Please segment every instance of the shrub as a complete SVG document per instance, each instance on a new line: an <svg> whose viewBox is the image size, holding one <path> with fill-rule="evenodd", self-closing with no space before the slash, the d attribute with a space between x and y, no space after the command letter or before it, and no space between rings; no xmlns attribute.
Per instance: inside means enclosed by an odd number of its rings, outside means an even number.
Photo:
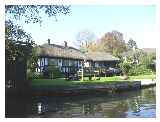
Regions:
<svg viewBox="0 0 160 122"><path fill-rule="evenodd" d="M32 72L29 70L27 70L27 79L30 79L28 80L33 79L38 79L43 78L43 74L39 72Z"/></svg>
<svg viewBox="0 0 160 122"><path fill-rule="evenodd" d="M128 71L128 75L132 75L130 76L135 75L133 76L138 75L143 75L141 74L145 75L150 74L154 72L155 72L155 66L154 62L155 58L156 58L154 54L148 54L141 51L136 51L135 53L134 51L132 55L131 53L128 57L127 55L127 60L125 63L124 61L120 64L121 70L122 68L123 73L127 73ZM129 62L133 62L129 64L126 63Z"/></svg>
<svg viewBox="0 0 160 122"><path fill-rule="evenodd" d="M120 67L123 73L123 74L127 75L128 74L130 69L131 69L131 63L126 61L122 61L124 62L120 63Z"/></svg>
<svg viewBox="0 0 160 122"><path fill-rule="evenodd" d="M140 64L145 65L148 69L150 65L151 64L153 63L153 56L151 55L145 55L141 57L140 60Z"/></svg>
<svg viewBox="0 0 160 122"><path fill-rule="evenodd" d="M153 73L151 69L149 69L144 65L133 65L128 74L132 76L140 75L144 74L142 75L145 75Z"/></svg>
<svg viewBox="0 0 160 122"><path fill-rule="evenodd" d="M140 75L144 74L142 75L147 74L145 75L153 73L154 71L150 65L153 63L154 57L153 55L145 54L141 54L139 58L139 64L133 64L131 70L129 71L129 75Z"/></svg>

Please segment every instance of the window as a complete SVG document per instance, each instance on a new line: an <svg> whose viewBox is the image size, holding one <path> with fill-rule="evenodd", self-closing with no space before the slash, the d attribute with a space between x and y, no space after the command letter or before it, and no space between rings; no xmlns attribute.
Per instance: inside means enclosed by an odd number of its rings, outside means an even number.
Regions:
<svg viewBox="0 0 160 122"><path fill-rule="evenodd" d="M65 59L62 60L62 65L65 66L69 66L69 60Z"/></svg>
<svg viewBox="0 0 160 122"><path fill-rule="evenodd" d="M69 64L71 65L68 66L75 66L75 60L69 60Z"/></svg>
<svg viewBox="0 0 160 122"><path fill-rule="evenodd" d="M49 65L54 65L58 66L58 59L49 59L48 62Z"/></svg>
<svg viewBox="0 0 160 122"><path fill-rule="evenodd" d="M61 63L61 59L58 59L58 62Z"/></svg>

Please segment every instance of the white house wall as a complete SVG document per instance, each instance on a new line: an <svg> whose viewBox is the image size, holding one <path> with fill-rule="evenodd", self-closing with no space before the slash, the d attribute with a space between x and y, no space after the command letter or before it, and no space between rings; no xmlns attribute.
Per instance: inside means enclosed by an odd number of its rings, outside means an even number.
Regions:
<svg viewBox="0 0 160 122"><path fill-rule="evenodd" d="M62 59L58 59L58 66L61 67L62 65Z"/></svg>
<svg viewBox="0 0 160 122"><path fill-rule="evenodd" d="M43 66L44 66L44 60L43 59L45 58L41 58L40 61L40 65Z"/></svg>
<svg viewBox="0 0 160 122"><path fill-rule="evenodd" d="M78 61L78 67L81 67L82 66L81 61Z"/></svg>
<svg viewBox="0 0 160 122"><path fill-rule="evenodd" d="M99 65L96 61L95 63L95 67L99 67Z"/></svg>
<svg viewBox="0 0 160 122"><path fill-rule="evenodd" d="M38 59L38 68L35 69L37 70L35 71L40 72L40 67L39 69L40 65L40 59Z"/></svg>
<svg viewBox="0 0 160 122"><path fill-rule="evenodd" d="M39 67L35 70L38 72L42 72L44 68L44 66L47 66L53 64L51 63L55 63L59 68L62 72L67 72L71 70L71 68L78 68L82 67L82 65L81 60L66 59L62 58L40 58L39 60L38 58L38 63ZM93 62L87 61L86 66L87 67L89 67L93 65L93 67L98 67L102 66L109 67L109 65L110 65L114 62L105 62L105 64L104 64L101 62Z"/></svg>
<svg viewBox="0 0 160 122"><path fill-rule="evenodd" d="M45 58L45 65L48 65L48 58Z"/></svg>

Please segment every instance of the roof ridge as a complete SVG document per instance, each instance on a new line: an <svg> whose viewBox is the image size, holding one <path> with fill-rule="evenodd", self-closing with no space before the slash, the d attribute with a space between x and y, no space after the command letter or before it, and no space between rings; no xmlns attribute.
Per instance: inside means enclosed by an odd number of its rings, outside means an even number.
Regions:
<svg viewBox="0 0 160 122"><path fill-rule="evenodd" d="M43 43L45 44L39 45L43 47L44 46L50 46L62 48L65 49L63 48L70 49L74 49L78 51L80 51L80 50L74 47L70 46L64 47L66 46L54 44Z"/></svg>

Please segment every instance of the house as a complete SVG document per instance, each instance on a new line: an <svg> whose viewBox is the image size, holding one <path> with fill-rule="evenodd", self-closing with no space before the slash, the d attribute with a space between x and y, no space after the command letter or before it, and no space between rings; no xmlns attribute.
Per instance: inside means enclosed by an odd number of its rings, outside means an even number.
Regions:
<svg viewBox="0 0 160 122"><path fill-rule="evenodd" d="M64 42L64 46L53 44L50 43L50 40L47 41L49 42L38 47L37 52L37 53L39 57L38 62L39 67L37 69L38 72L42 72L46 67L50 65L54 65L58 66L61 72L64 73L76 73L80 68L81 70L82 65L85 67L103 67L107 68L111 67L115 67L119 60L119 59L113 56L108 53L102 52L97 52L83 53L79 50L73 47L68 46L66 41Z"/></svg>
<svg viewBox="0 0 160 122"><path fill-rule="evenodd" d="M108 53L104 52L89 52L84 54L88 57L87 61L89 62L90 66L97 68L97 67L101 67L102 69L102 67L107 68L112 67L116 67L116 65L119 61L119 58L117 58Z"/></svg>

